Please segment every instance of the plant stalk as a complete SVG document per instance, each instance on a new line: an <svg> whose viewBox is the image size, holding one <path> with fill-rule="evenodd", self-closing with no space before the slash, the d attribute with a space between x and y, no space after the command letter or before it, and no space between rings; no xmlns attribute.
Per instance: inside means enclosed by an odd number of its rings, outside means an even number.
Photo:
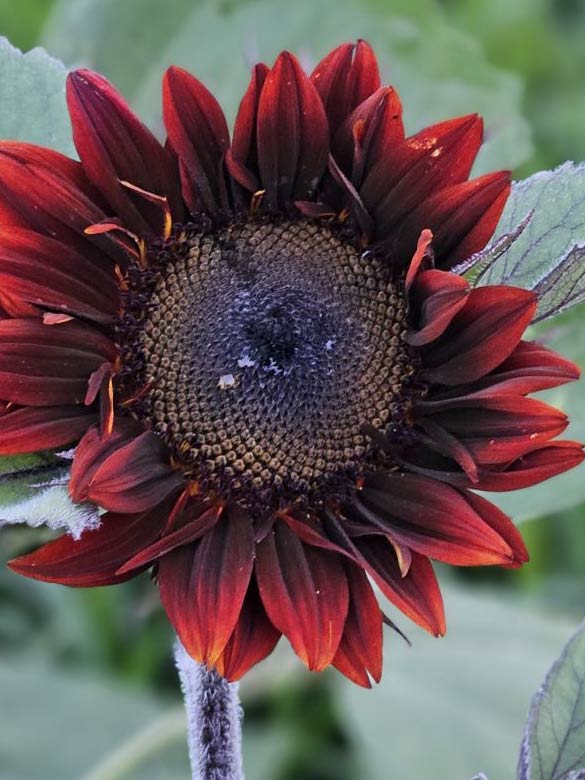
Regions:
<svg viewBox="0 0 585 780"><path fill-rule="evenodd" d="M175 660L179 674L187 713L189 750L193 780L243 780L241 724L243 713L239 700L237 683L229 683L216 672L194 661L188 654L178 639L175 646Z"/></svg>

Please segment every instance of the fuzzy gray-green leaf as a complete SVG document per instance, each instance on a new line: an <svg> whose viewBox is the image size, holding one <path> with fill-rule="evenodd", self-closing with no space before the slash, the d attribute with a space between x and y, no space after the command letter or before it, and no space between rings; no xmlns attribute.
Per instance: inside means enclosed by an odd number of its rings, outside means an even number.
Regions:
<svg viewBox="0 0 585 780"><path fill-rule="evenodd" d="M25 53L12 46L6 38L0 37L0 107L0 139L20 140L39 144L75 156L65 98L65 83L67 71L64 65L39 47Z"/></svg>
<svg viewBox="0 0 585 780"><path fill-rule="evenodd" d="M528 214L533 213L525 228L505 252L494 259L478 280L480 284L508 284L536 291L540 295L536 321L555 315L585 300L585 164L576 165L568 162L554 170L540 172L525 180L514 184L511 194L490 246L495 247L503 235L512 233Z"/></svg>
<svg viewBox="0 0 585 780"><path fill-rule="evenodd" d="M585 776L585 622L568 643L561 655L551 668L543 684L533 699L521 749L518 770L518 780L582 780Z"/></svg>

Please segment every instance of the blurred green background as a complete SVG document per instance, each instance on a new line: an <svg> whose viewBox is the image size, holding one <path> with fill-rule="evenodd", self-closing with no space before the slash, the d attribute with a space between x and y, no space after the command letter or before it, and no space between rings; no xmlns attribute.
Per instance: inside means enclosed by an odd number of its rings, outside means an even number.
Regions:
<svg viewBox="0 0 585 780"><path fill-rule="evenodd" d="M0 0L0 34L25 51L40 44L70 67L81 65L97 68L114 81L156 132L161 130L158 86L162 70L172 62L191 69L214 90L232 118L256 57L270 60L282 47L293 49L309 67L334 45L348 38L367 37L376 47L386 79L400 89L409 130L458 114L479 110L486 117L486 141L476 171L511 166L517 179L568 160L585 160L585 3L579 0L284 0L274 2L171 0ZM491 570L441 571L450 633L441 641L426 637L388 609L414 643L410 649L392 632L386 634L386 666L382 684L370 692L354 688L334 672L317 676L305 672L285 645L246 678L241 688L246 711L244 744L247 780L423 780L467 780L481 770L493 780L512 780L524 719L531 696L585 610L585 476L583 471L526 492L497 498L520 522L533 559L520 573ZM27 581L0 569L0 780L177 780L189 777L184 721L172 659L172 637L148 576L114 589L76 591ZM585 311L579 309L541 328L539 335L585 366ZM0 563L48 538L49 532L14 527L0 533ZM573 415L573 437L585 439L585 390L580 386L558 390L552 399ZM33 125L22 136L36 140Z"/></svg>

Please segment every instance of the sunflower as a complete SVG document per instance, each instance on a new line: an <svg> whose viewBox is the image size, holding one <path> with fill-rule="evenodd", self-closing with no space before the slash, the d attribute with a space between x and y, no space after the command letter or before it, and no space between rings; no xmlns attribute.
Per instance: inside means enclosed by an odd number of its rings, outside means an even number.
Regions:
<svg viewBox="0 0 585 780"><path fill-rule="evenodd" d="M79 163L48 149L9 141L0 145L0 453L12 454L75 446L68 489L73 501L93 503L104 510L99 526L76 539L66 534L9 564L18 574L72 586L114 585L151 568L169 618L190 655L233 681L270 653L283 633L309 670L333 666L361 686L381 676L383 615L372 580L393 605L435 636L445 633L442 600L430 559L456 565L519 567L529 556L510 518L476 492L521 489L572 468L584 459L579 443L553 440L568 424L564 414L527 394L577 379L577 367L537 343L521 340L537 306L534 293L504 285L472 288L456 267L487 245L511 190L508 171L467 180L482 140L482 121L476 114L446 121L405 137L398 94L381 83L372 49L364 41L335 48L307 76L293 55L283 51L272 68L256 64L230 135L222 109L204 85L181 68L171 67L163 78L163 113L168 139L161 145L104 77L83 69L69 74L67 95Z"/></svg>

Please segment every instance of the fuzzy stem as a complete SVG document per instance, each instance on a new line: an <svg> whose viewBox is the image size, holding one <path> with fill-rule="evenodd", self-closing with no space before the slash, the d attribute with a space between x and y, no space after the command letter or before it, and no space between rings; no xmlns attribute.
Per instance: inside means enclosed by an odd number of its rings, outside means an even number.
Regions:
<svg viewBox="0 0 585 780"><path fill-rule="evenodd" d="M241 723L243 712L239 702L237 683L229 683L215 671L195 662L188 654L178 640L175 646L175 661L178 669L186 707L188 723L189 752L194 780L244 780L242 764L241 739Z"/></svg>

